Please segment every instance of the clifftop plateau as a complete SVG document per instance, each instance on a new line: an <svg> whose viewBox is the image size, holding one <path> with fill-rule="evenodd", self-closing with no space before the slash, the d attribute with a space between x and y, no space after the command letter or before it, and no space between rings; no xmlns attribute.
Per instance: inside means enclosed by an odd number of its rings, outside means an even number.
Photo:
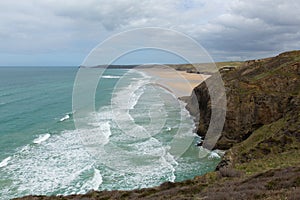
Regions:
<svg viewBox="0 0 300 200"><path fill-rule="evenodd" d="M59 196L55 197L33 196L24 197L18 199L93 199L300 199L300 112L300 51L293 51L283 53L271 58L247 61L232 67L219 67L225 86L227 98L226 120L222 134L214 148L226 150L225 156L215 171L188 181L174 183L168 182L164 183L158 187L129 191L92 191L84 195ZM198 100L200 112L198 134L205 138L211 114L209 94L205 82L193 89ZM187 108L192 110L194 106L191 99L187 98Z"/></svg>

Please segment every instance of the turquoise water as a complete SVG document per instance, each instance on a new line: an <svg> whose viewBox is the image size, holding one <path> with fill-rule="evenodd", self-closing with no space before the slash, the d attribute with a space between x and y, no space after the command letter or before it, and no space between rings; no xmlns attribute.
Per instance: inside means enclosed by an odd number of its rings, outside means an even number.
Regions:
<svg viewBox="0 0 300 200"><path fill-rule="evenodd" d="M69 67L14 67L6 68L2 67L0 71L0 199L5 199L32 194L43 194L48 195L84 193L92 189L103 190L121 189L125 190L155 186L165 181L179 181L203 174L214 169L219 160L216 152L211 152L207 156L199 158L199 153L204 150L194 146L198 139L193 133L194 126L193 119L184 108L183 103L178 101L174 96L163 89L150 83L153 78L135 70L109 69L105 71L98 85L96 96L96 112L91 113L84 121L91 127L84 129L75 129L72 106L72 97L73 85L78 69ZM186 138L192 138L187 149L182 150L182 155L172 148L174 137L176 146L187 142ZM148 137L141 137L142 132L147 132ZM91 148L91 141L95 147Z"/></svg>

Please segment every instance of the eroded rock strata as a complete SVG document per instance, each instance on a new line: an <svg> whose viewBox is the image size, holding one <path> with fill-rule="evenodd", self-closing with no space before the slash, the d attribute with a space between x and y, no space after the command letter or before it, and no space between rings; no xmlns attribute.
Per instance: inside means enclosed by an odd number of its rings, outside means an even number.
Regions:
<svg viewBox="0 0 300 200"><path fill-rule="evenodd" d="M225 150L242 141L246 140L254 131L263 126L274 122L286 116L289 112L293 111L299 107L300 73L300 51L294 51L281 54L273 58L270 58L245 62L245 64L238 68L224 73L222 75L226 91L227 101L227 106L226 119L222 134L215 148ZM204 83L195 88L195 93L199 102L200 116L198 132L199 135L205 137L206 132L210 121L211 114L209 93L205 83ZM194 102L192 106L188 104L188 108L193 106Z"/></svg>
<svg viewBox="0 0 300 200"><path fill-rule="evenodd" d="M174 183L167 182L158 187L128 191L92 191L84 195L76 195L51 197L41 196L28 196L20 199L124 199L300 199L300 124L300 51L285 52L272 58L248 61L235 69L221 70L225 86L227 98L227 104L226 119L222 134L215 147L226 151L224 158L217 168L217 171L182 182ZM199 106L200 112L198 134L205 138L211 115L209 94L205 82L194 89L196 96L184 99L188 102L187 106L191 113L196 112L195 105Z"/></svg>

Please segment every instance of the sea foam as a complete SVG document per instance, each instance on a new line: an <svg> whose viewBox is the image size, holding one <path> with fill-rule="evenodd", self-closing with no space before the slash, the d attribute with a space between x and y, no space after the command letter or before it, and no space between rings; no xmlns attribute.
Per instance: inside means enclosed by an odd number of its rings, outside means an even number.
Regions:
<svg viewBox="0 0 300 200"><path fill-rule="evenodd" d="M78 193L85 182L80 182L80 176L86 171L91 169L94 163L89 154L85 151L77 132L86 131L88 130L71 130L69 131L65 131L60 134L54 135L50 137L48 134L43 135L35 141L40 144L42 140L44 145L25 145L26 148L22 148L11 158L7 158L1 162L1 167L6 166L1 173L3 179L8 180L13 180L15 190L11 191L6 188L0 188L0 194L4 195L8 198L16 197L16 194L21 194L25 195L34 194L47 194L56 193L62 190L64 195L74 193ZM86 188L83 192L85 193L93 188ZM100 181L94 181L100 184Z"/></svg>
<svg viewBox="0 0 300 200"><path fill-rule="evenodd" d="M109 79L118 79L122 77L120 76L106 75L105 75L100 78Z"/></svg>
<svg viewBox="0 0 300 200"><path fill-rule="evenodd" d="M51 135L48 133L47 134L41 135L37 138L33 140L33 143L38 144L39 144L49 139Z"/></svg>
<svg viewBox="0 0 300 200"><path fill-rule="evenodd" d="M62 122L66 120L70 119L70 115L68 114L67 114L58 121Z"/></svg>
<svg viewBox="0 0 300 200"><path fill-rule="evenodd" d="M9 161L11 160L11 157L9 157L5 158L5 159L1 161L0 166L0 168L7 166Z"/></svg>
<svg viewBox="0 0 300 200"><path fill-rule="evenodd" d="M91 189L95 190L99 190L99 188L103 181L102 174L101 176L100 170L99 170L95 168L93 168L94 174L93 172L93 177L89 180L86 181L80 189L81 190L77 193L86 193L87 190L91 190Z"/></svg>
<svg viewBox="0 0 300 200"><path fill-rule="evenodd" d="M110 105L101 107L99 111L92 114L85 119L89 127L85 129L67 130L57 134L50 135L44 134L35 139L33 143L43 145L36 145L28 144L9 159L3 160L0 164L7 167L1 169L3 172L3 179L14 182L14 191L8 189L13 186L5 186L5 188L0 188L0 194L12 198L20 194L24 195L35 194L68 194L85 193L92 189L108 190L117 189L130 189L155 186L159 185L164 181L173 181L176 179L175 170L178 164L173 155L168 152L169 148L164 140L162 143L163 137L134 138L126 134L122 128L118 126L118 122L124 120L122 123L127 126L128 131L132 132L137 136L141 130L146 131L141 124L141 129L129 126L136 123L130 117L130 112L140 106L144 99L141 99L149 82L149 78L143 75L138 78L136 74L130 77L130 73L128 79L114 92L112 99L112 103L115 108L112 112ZM156 104L146 101L144 106L151 112L141 114L147 115L154 120L149 123L147 128L149 132L155 132L160 130L159 123L159 119L163 117L168 117L163 104ZM177 129L178 123L174 122L161 130L170 135ZM60 121L65 121L72 117L72 113L66 113ZM180 129L185 133L190 133L191 126L189 125ZM181 113L180 117L187 118L186 113ZM137 112L136 118L143 117ZM95 155L90 149L95 150ZM144 97L150 101L151 98ZM108 78L117 78L115 77L105 77Z"/></svg>

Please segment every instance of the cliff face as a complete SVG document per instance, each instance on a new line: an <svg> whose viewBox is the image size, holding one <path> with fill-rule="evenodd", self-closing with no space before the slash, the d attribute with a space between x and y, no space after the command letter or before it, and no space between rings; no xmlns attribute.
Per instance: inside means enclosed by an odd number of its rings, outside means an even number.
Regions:
<svg viewBox="0 0 300 200"><path fill-rule="evenodd" d="M281 54L272 58L249 61L235 69L221 70L226 90L227 104L226 119L222 134L215 148L228 150L218 167L217 171L182 182L174 183L167 182L158 187L127 191L92 191L85 195L55 196L51 197L39 196L27 196L19 199L120 199L300 199L300 112L300 50ZM195 96L186 99L188 108L192 114L196 114L195 105L199 106L200 112L198 134L205 137L211 115L209 94L205 82L194 89Z"/></svg>
<svg viewBox="0 0 300 200"><path fill-rule="evenodd" d="M245 62L242 66L234 70L223 72L222 76L225 86L227 98L227 106L226 119L221 137L214 148L225 150L242 141L248 138L254 131L263 126L274 122L284 117L290 112L299 107L300 75L300 51L294 51L281 54L272 58L250 61ZM194 89L196 95L199 102L200 113L199 126L197 133L204 138L209 124L211 112L210 107L210 100L208 90L204 82ZM193 106L188 104L188 108Z"/></svg>

